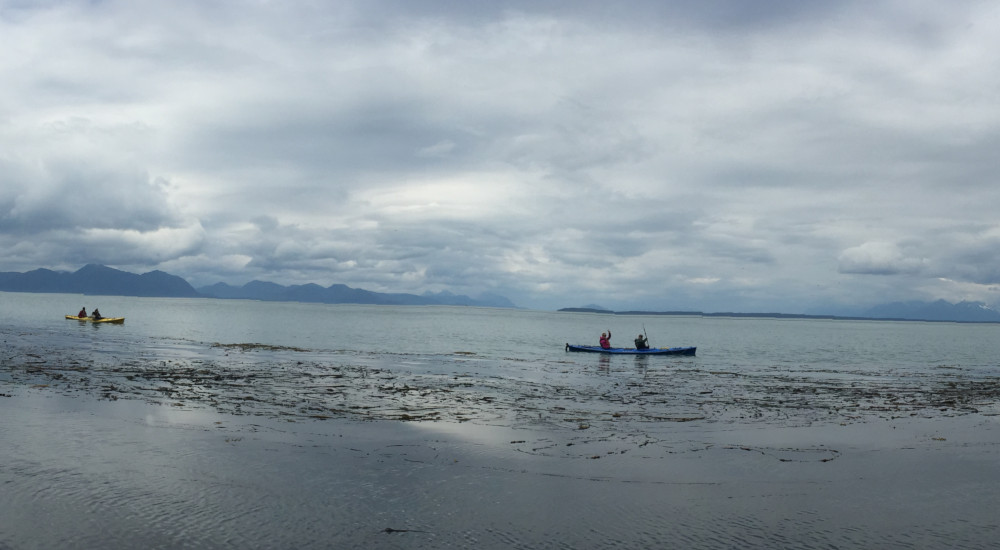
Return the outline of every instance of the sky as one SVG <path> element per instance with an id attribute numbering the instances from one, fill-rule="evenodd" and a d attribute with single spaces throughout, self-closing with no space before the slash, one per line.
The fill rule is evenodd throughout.
<path id="1" fill-rule="evenodd" d="M 380 292 L 498 294 L 523 307 L 546 310 L 594 304 L 617 309 L 845 314 L 885 302 L 909 300 L 1000 301 L 1000 4 L 987 1 L 602 1 L 239 0 L 0 0 L 0 271 L 67 270 L 95 262 L 138 274 L 157 269 L 183 277 L 195 286 L 263 280 L 284 284 L 341 284 Z"/>

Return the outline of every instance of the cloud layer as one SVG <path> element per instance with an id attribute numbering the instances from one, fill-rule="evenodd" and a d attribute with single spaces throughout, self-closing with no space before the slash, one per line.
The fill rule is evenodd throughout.
<path id="1" fill-rule="evenodd" d="M 341 283 L 378 291 L 500 293 L 527 307 L 552 308 L 595 303 L 617 308 L 804 312 L 854 308 L 895 299 L 997 300 L 1000 266 L 998 159 L 1000 64 L 1000 8 L 984 2 L 645 2 L 464 3 L 440 2 L 23 2 L 0 0 L 0 232 L 0 270 L 73 269 L 91 261 L 133 271 L 163 269 L 199 284 L 250 281 Z"/>

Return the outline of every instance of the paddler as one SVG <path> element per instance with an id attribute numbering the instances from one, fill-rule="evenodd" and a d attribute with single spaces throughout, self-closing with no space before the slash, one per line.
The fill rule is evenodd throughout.
<path id="1" fill-rule="evenodd" d="M 636 349 L 649 349 L 648 341 L 643 334 L 639 334 L 635 340 L 634 339 Z"/>
<path id="2" fill-rule="evenodd" d="M 611 336 L 611 332 L 609 329 L 607 332 L 602 334 L 599 341 L 600 343 L 600 347 L 604 349 L 611 349 L 610 340 Z"/>

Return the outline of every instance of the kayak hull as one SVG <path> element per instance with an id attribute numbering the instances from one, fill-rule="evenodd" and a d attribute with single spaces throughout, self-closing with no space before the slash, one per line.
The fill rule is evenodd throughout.
<path id="1" fill-rule="evenodd" d="M 106 317 L 96 320 L 91 317 L 82 317 L 71 315 L 66 315 L 65 318 L 71 320 L 75 320 L 87 322 L 100 323 L 123 324 L 125 320 L 125 317 L 106 318 Z"/>
<path id="2" fill-rule="evenodd" d="M 609 354 L 638 355 L 681 355 L 692 356 L 696 354 L 696 347 L 653 348 L 647 349 L 623 348 L 611 348 L 605 349 L 598 346 L 591 346 L 573 345 L 566 343 L 566 351 L 579 352 L 589 352 Z"/>

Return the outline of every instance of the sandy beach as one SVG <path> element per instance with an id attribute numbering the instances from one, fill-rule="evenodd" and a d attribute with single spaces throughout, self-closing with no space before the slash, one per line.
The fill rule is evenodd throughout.
<path id="1" fill-rule="evenodd" d="M 0 548 L 334 548 L 600 548 L 604 547 L 773 548 L 989 548 L 995 546 L 995 501 L 1000 492 L 1000 417 L 975 414 L 899 418 L 809 427 L 745 423 L 662 422 L 638 432 L 579 426 L 522 427 L 455 422 L 362 421 L 346 419 L 277 419 L 142 402 L 63 396 L 46 390 L 8 386 L 0 400 L 2 450 L 0 454 Z"/>

